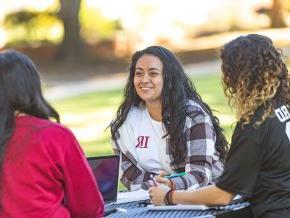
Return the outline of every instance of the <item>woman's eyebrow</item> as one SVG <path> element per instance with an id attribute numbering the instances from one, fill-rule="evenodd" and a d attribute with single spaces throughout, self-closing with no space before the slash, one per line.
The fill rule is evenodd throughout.
<path id="1" fill-rule="evenodd" d="M 153 67 L 148 69 L 149 70 L 156 70 L 161 71 L 161 69 Z"/>
<path id="2" fill-rule="evenodd" d="M 161 69 L 154 67 L 147 69 L 150 70 L 156 70 L 161 71 Z M 136 67 L 135 70 L 144 70 L 144 69 L 140 67 Z"/>

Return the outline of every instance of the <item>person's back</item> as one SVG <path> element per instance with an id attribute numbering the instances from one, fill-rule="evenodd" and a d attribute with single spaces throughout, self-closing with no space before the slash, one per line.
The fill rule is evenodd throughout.
<path id="1" fill-rule="evenodd" d="M 5 155 L 3 162 L 1 181 L 0 201 L 2 205 L 0 209 L 0 217 L 58 217 L 97 217 L 102 215 L 102 207 L 97 207 L 102 203 L 91 173 L 86 168 L 87 166 L 77 142 L 70 131 L 58 124 L 45 120 L 30 116 L 18 116 L 13 134 L 6 146 Z M 85 199 L 85 204 L 81 201 Z M 63 203 L 64 197 L 66 198 Z M 82 212 L 82 214 L 77 213 Z"/>
<path id="2" fill-rule="evenodd" d="M 229 99 L 230 105 L 234 107 L 238 121 L 231 142 L 231 147 L 226 159 L 224 170 L 215 185 L 194 191 L 182 192 L 166 192 L 162 186 L 150 188 L 149 193 L 154 204 L 166 203 L 171 204 L 204 204 L 212 206 L 229 204 L 236 194 L 248 200 L 254 217 L 267 218 L 290 218 L 290 212 L 290 114 L 290 85 L 288 71 L 281 52 L 274 46 L 272 40 L 268 37 L 256 34 L 250 34 L 246 36 L 241 36 L 227 43 L 221 50 L 222 68 L 223 75 L 222 81 L 225 94 Z"/>
<path id="3" fill-rule="evenodd" d="M 103 216 L 103 200 L 91 170 L 81 149 L 73 134 L 67 129 L 59 124 L 60 120 L 57 111 L 45 101 L 41 91 L 41 85 L 37 70 L 32 61 L 25 55 L 16 51 L 9 50 L 0 52 L 0 167 L 0 218 L 39 218 L 66 218 L 71 217 L 94 218 Z M 50 121 L 52 117 L 57 123 Z"/>
<path id="4" fill-rule="evenodd" d="M 289 129 L 286 127 L 289 126 L 289 120 L 290 116 L 288 110 L 284 104 L 279 102 L 275 108 L 275 114 L 265 119 L 257 128 L 253 126 L 261 117 L 265 110 L 263 106 L 259 107 L 253 116 L 251 123 L 243 126 L 239 122 L 235 129 L 232 140 L 231 155 L 227 160 L 225 167 L 225 172 L 223 176 L 219 178 L 218 186 L 227 190 L 242 190 L 238 193 L 243 195 L 251 204 L 252 210 L 257 216 L 262 214 L 266 211 L 278 210 L 286 205 L 290 205 L 290 162 Z M 234 177 L 229 171 L 237 172 Z M 277 110 L 281 115 L 277 114 Z"/>

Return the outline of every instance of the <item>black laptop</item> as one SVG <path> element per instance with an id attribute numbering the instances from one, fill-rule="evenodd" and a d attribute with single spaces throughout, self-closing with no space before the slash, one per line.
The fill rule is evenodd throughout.
<path id="1" fill-rule="evenodd" d="M 120 156 L 118 155 L 109 155 L 111 156 L 107 156 L 91 157 L 87 158 L 90 166 L 91 166 L 94 175 L 98 184 L 100 192 L 102 193 L 105 203 L 105 208 L 107 208 L 111 205 L 115 203 L 117 200 L 119 174 Z"/>

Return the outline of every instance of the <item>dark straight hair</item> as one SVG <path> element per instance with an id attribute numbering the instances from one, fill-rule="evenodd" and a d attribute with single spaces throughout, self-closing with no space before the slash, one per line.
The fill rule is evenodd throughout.
<path id="1" fill-rule="evenodd" d="M 152 46 L 137 52 L 132 56 L 130 68 L 130 72 L 124 92 L 124 100 L 117 111 L 116 118 L 110 123 L 112 139 L 116 141 L 118 137 L 118 130 L 125 121 L 128 113 L 132 106 L 138 106 L 142 100 L 137 94 L 133 83 L 135 72 L 136 64 L 140 57 L 146 54 L 153 55 L 159 58 L 163 65 L 163 80 L 164 84 L 162 92 L 162 121 L 166 128 L 169 138 L 170 148 L 174 158 L 173 164 L 179 165 L 183 163 L 187 152 L 186 142 L 186 138 L 183 131 L 184 129 L 186 117 L 191 113 L 187 111 L 188 100 L 192 100 L 201 106 L 210 117 L 215 129 L 216 135 L 216 141 L 215 146 L 221 155 L 221 160 L 224 160 L 227 150 L 228 144 L 220 126 L 218 118 L 214 116 L 209 106 L 203 101 L 190 80 L 186 75 L 178 59 L 172 52 L 165 48 L 160 46 Z"/>
<path id="2" fill-rule="evenodd" d="M 15 124 L 15 113 L 17 112 L 22 113 L 44 119 L 54 118 L 58 122 L 60 122 L 59 115 L 55 109 L 45 100 L 42 94 L 40 78 L 37 70 L 30 58 L 23 54 L 14 50 L 5 50 L 0 53 L 0 164 L 1 164 L 5 150 L 5 145 L 7 141 L 11 136 L 13 132 Z"/>

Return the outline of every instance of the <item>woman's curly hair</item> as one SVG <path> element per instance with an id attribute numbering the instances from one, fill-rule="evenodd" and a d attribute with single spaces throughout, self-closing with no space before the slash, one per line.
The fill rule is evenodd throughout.
<path id="1" fill-rule="evenodd" d="M 288 108 L 290 101 L 290 95 L 288 70 L 282 59 L 282 52 L 274 47 L 270 38 L 256 34 L 252 34 L 245 36 L 241 36 L 231 41 L 224 46 L 221 52 L 223 79 L 223 85 L 225 94 L 229 99 L 229 104 L 236 109 L 237 118 L 240 120 L 243 125 L 249 124 L 257 108 L 263 105 L 265 109 L 262 114 L 262 116 L 253 124 L 256 126 L 260 125 L 267 117 L 271 116 L 278 102 L 283 102 Z"/>

